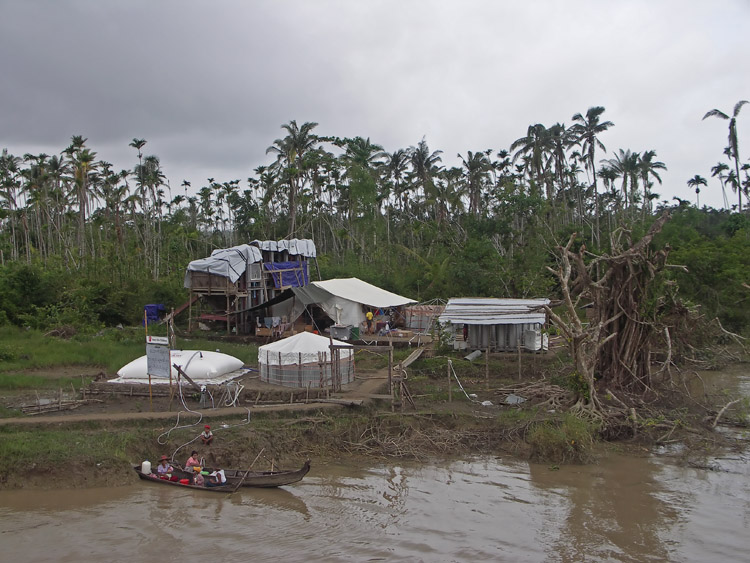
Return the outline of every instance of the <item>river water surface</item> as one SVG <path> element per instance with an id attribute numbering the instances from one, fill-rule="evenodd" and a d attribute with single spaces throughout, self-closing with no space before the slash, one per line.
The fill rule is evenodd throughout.
<path id="1" fill-rule="evenodd" d="M 63 491 L 10 491 L 0 493 L 0 551 L 3 561 L 189 562 L 282 561 L 482 561 L 750 561 L 750 465 L 746 454 L 714 459 L 710 469 L 683 468 L 672 463 L 667 455 L 644 453 L 644 457 L 613 456 L 592 465 L 552 467 L 505 459 L 490 458 L 408 465 L 315 464 L 303 482 L 277 490 L 244 489 L 232 495 L 186 490 L 146 483 L 111 488 Z"/>

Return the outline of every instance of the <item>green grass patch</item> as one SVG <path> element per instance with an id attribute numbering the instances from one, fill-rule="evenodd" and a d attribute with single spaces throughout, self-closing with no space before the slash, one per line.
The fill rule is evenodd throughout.
<path id="1" fill-rule="evenodd" d="M 9 372 L 60 366 L 82 365 L 102 368 L 109 374 L 114 374 L 123 366 L 146 353 L 145 329 L 106 329 L 95 335 L 81 335 L 68 339 L 46 336 L 39 331 L 3 326 L 0 330 L 0 372 Z M 214 341 L 205 339 L 178 339 L 176 348 L 202 350 L 217 350 L 236 357 L 248 365 L 255 365 L 257 361 L 257 345 Z"/>
<path id="2" fill-rule="evenodd" d="M 57 378 L 22 374 L 4 373 L 0 373 L 0 390 L 42 390 L 62 388 L 68 391 L 72 386 L 76 391 L 92 382 L 91 378 L 71 377 L 63 377 Z"/>
<path id="3" fill-rule="evenodd" d="M 62 466 L 70 463 L 85 464 L 129 462 L 128 452 L 139 443 L 143 441 L 143 436 L 131 429 L 110 430 L 105 433 L 96 428 L 79 427 L 74 430 L 26 429 L 5 428 L 0 436 L 0 456 L 8 467 L 20 467 L 24 468 Z"/>
<path id="4" fill-rule="evenodd" d="M 598 429 L 595 424 L 570 414 L 566 414 L 559 420 L 546 421 L 533 425 L 527 434 L 526 439 L 532 449 L 532 458 L 542 462 L 565 463 L 585 463 L 591 460 L 593 446 Z"/>

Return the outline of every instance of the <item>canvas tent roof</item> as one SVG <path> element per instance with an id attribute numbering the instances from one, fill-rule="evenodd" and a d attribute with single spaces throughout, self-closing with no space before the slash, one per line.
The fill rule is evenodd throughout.
<path id="1" fill-rule="evenodd" d="M 188 264 L 184 286 L 190 288 L 190 277 L 189 272 L 204 272 L 228 278 L 234 284 L 247 269 L 248 265 L 263 261 L 262 250 L 277 251 L 287 250 L 290 255 L 299 255 L 310 258 L 316 256 L 316 249 L 313 241 L 308 239 L 293 239 L 277 241 L 254 241 L 250 244 L 244 244 L 225 249 L 218 249 L 213 251 L 210 257 L 192 261 Z"/>
<path id="2" fill-rule="evenodd" d="M 314 304 L 322 308 L 330 318 L 339 324 L 357 326 L 366 320 L 362 305 L 375 308 L 386 308 L 402 306 L 416 301 L 385 290 L 356 278 L 345 278 L 314 282 L 304 287 L 295 287 L 291 289 L 301 305 L 292 318 L 297 318 L 305 306 Z"/>
<path id="3" fill-rule="evenodd" d="M 302 332 L 290 337 L 258 347 L 258 362 L 273 365 L 290 365 L 315 363 L 319 362 L 319 353 L 324 353 L 326 362 L 331 360 L 330 347 L 331 343 L 338 346 L 344 346 L 348 348 L 341 351 L 341 357 L 345 358 L 350 356 L 353 352 L 350 344 L 318 335 L 308 332 Z"/>
<path id="4" fill-rule="evenodd" d="M 455 324 L 486 325 L 535 323 L 544 324 L 546 320 L 546 313 L 542 307 L 550 303 L 550 299 L 508 299 L 486 298 L 455 298 L 449 300 L 443 313 L 439 318 L 439 322 Z"/>

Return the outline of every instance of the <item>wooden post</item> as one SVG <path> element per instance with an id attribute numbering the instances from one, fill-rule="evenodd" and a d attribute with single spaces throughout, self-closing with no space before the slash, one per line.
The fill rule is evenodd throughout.
<path id="1" fill-rule="evenodd" d="M 520 381 L 522 377 L 521 368 L 521 347 L 520 340 L 521 339 L 517 340 L 518 352 L 518 378 Z"/>
<path id="2" fill-rule="evenodd" d="M 489 339 L 488 337 L 488 342 L 487 349 L 485 355 L 485 377 L 486 389 L 489 390 L 489 358 L 490 346 Z"/>
<path id="3" fill-rule="evenodd" d="M 452 401 L 452 389 L 451 368 L 451 363 L 449 362 L 447 366 L 448 384 L 448 402 L 451 403 Z"/>
<path id="4" fill-rule="evenodd" d="M 150 408 L 150 412 L 153 412 L 152 392 L 152 386 L 151 375 L 150 373 L 148 374 L 149 378 L 149 398 Z"/>
<path id="5" fill-rule="evenodd" d="M 392 393 L 392 377 L 393 355 L 393 348 L 392 343 L 389 345 L 389 349 L 388 372 L 388 385 L 389 393 L 393 394 Z"/>
<path id="6" fill-rule="evenodd" d="M 193 321 L 192 312 L 192 305 L 194 300 L 193 297 L 193 292 L 192 288 L 189 295 L 188 314 L 188 333 L 192 333 L 192 319 Z"/>
<path id="7" fill-rule="evenodd" d="M 300 351 L 298 354 L 298 381 L 299 387 L 303 387 L 303 380 L 302 359 L 302 354 Z"/>

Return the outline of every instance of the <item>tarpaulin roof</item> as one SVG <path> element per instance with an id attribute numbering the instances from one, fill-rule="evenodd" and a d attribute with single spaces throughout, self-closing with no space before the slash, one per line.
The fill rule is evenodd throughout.
<path id="1" fill-rule="evenodd" d="M 332 295 L 372 307 L 379 308 L 383 308 L 394 307 L 416 302 L 416 301 L 390 292 L 356 278 L 347 278 L 343 279 L 333 279 L 324 281 L 312 282 L 311 285 Z"/>
<path id="2" fill-rule="evenodd" d="M 308 258 L 312 258 L 316 257 L 316 248 L 314 242 L 310 239 L 292 239 L 288 240 L 281 240 L 277 241 L 269 240 L 264 241 L 254 240 L 249 244 L 256 246 L 265 251 L 272 251 L 277 252 L 285 250 L 291 255 L 303 256 Z"/>
<path id="3" fill-rule="evenodd" d="M 263 250 L 276 252 L 286 250 L 292 255 L 300 255 L 306 257 L 316 257 L 316 251 L 314 241 L 307 239 L 292 239 L 277 241 L 262 241 L 256 240 L 249 244 L 244 244 L 225 249 L 218 249 L 213 251 L 210 257 L 192 261 L 188 264 L 184 287 L 190 287 L 190 281 L 188 272 L 204 272 L 228 278 L 232 283 L 236 282 L 247 269 L 248 265 L 263 261 Z"/>
<path id="4" fill-rule="evenodd" d="M 317 363 L 320 359 L 319 354 L 323 355 L 326 361 L 331 362 L 330 344 L 348 347 L 340 351 L 341 358 L 348 358 L 352 353 L 352 348 L 350 344 L 318 335 L 308 332 L 302 332 L 295 335 L 258 347 L 258 362 L 270 365 L 291 365 Z"/>
<path id="5" fill-rule="evenodd" d="M 508 299 L 486 298 L 455 298 L 449 300 L 443 313 L 439 318 L 439 322 L 443 323 L 481 325 L 514 324 L 539 323 L 543 325 L 546 321 L 546 313 L 542 307 L 550 303 L 550 299 Z"/>
<path id="6" fill-rule="evenodd" d="M 339 324 L 357 326 L 365 322 L 365 313 L 363 306 L 374 308 L 386 308 L 402 306 L 416 301 L 387 291 L 356 278 L 347 278 L 313 282 L 304 287 L 292 287 L 295 296 L 303 306 L 316 305 L 323 309 L 329 317 Z M 301 309 L 295 311 L 294 319 L 301 313 Z"/>
<path id="7" fill-rule="evenodd" d="M 187 270 L 190 271 L 210 273 L 216 275 L 229 278 L 232 283 L 236 282 L 246 270 L 248 264 L 258 262 L 262 260 L 262 253 L 259 248 L 245 244 L 225 249 L 220 249 L 213 251 L 210 257 L 192 261 L 188 265 Z M 187 276 L 185 286 L 188 287 L 189 280 Z"/>

